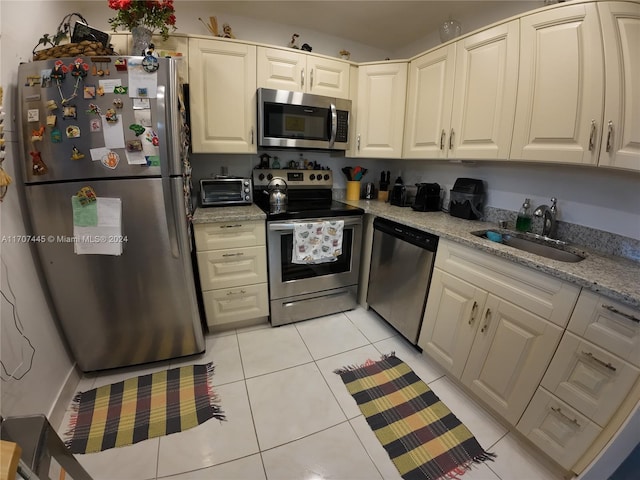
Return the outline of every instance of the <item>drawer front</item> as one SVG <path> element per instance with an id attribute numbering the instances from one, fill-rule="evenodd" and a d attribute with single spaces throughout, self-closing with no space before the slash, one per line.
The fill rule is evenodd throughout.
<path id="1" fill-rule="evenodd" d="M 570 283 L 490 254 L 441 239 L 436 257 L 435 266 L 486 290 L 519 306 L 526 310 L 552 322 L 561 327 L 565 327 L 577 300 L 580 288 Z"/>
<path id="2" fill-rule="evenodd" d="M 566 331 L 541 384 L 546 389 L 578 410 L 603 428 L 624 399 L 639 376 L 639 369 L 602 349 Z"/>
<path id="3" fill-rule="evenodd" d="M 268 290 L 267 283 L 252 285 L 227 289 L 211 290 L 203 293 L 203 299 L 208 326 L 218 326 L 236 322 L 254 319 L 267 316 L 269 313 Z"/>
<path id="4" fill-rule="evenodd" d="M 267 271 L 266 248 L 262 246 L 254 247 L 197 252 L 198 265 L 202 291 L 261 283 L 267 282 Z"/>
<path id="5" fill-rule="evenodd" d="M 194 224 L 194 231 L 196 247 L 197 251 L 248 247 L 253 246 L 265 245 L 265 221 L 240 221 L 238 222 L 225 222 L 206 224 Z"/>
<path id="6" fill-rule="evenodd" d="M 567 404 L 558 399 L 542 388 L 539 388 L 518 424 L 517 429 L 536 445 L 566 469 L 570 469 L 599 434 L 602 429 Z"/>
<path id="7" fill-rule="evenodd" d="M 624 305 L 610 300 L 608 298 L 584 289 L 579 298 L 575 309 L 572 315 L 568 326 L 568 330 L 580 336 L 626 360 L 640 368 L 640 312 Z"/>

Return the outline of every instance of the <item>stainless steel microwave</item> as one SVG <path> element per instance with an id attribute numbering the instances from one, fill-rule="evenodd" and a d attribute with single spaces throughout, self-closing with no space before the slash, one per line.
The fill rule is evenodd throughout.
<path id="1" fill-rule="evenodd" d="M 258 110 L 258 145 L 262 147 L 279 147 L 324 149 L 335 150 L 347 150 L 349 146 L 349 125 L 351 110 L 351 100 L 341 99 L 298 92 L 260 88 L 257 92 Z"/>
<path id="2" fill-rule="evenodd" d="M 217 176 L 213 178 L 200 179 L 200 199 L 202 207 L 217 206 L 247 205 L 253 202 L 252 178 L 221 176 Z"/>

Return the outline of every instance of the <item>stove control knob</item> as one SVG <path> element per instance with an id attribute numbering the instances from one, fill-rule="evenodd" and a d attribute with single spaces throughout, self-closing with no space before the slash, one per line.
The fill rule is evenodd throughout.
<path id="1" fill-rule="evenodd" d="M 311 173 L 309 179 L 311 180 L 315 180 L 316 176 L 315 178 L 315 174 Z"/>
<path id="2" fill-rule="evenodd" d="M 245 189 L 244 187 L 244 192 L 246 193 L 250 193 L 248 192 L 250 191 L 248 187 L 246 187 Z"/>
<path id="3" fill-rule="evenodd" d="M 322 181 L 322 174 L 319 174 L 317 177 L 318 182 L 319 181 Z"/>
<path id="4" fill-rule="evenodd" d="M 258 178 L 260 181 L 264 180 L 265 176 L 263 173 L 260 173 L 258 177 Z"/>
<path id="5" fill-rule="evenodd" d="M 329 174 L 325 174 L 324 176 L 324 180 L 328 181 L 330 179 L 330 175 Z"/>
<path id="6" fill-rule="evenodd" d="M 267 175 L 267 180 L 269 180 L 270 181 L 273 177 L 274 176 L 270 173 L 268 174 Z"/>

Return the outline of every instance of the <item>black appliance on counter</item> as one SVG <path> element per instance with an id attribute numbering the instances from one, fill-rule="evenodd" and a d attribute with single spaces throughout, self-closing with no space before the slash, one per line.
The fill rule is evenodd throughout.
<path id="1" fill-rule="evenodd" d="M 392 205 L 404 207 L 410 207 L 413 203 L 416 195 L 417 187 L 413 185 L 405 185 L 400 183 L 396 183 L 392 188 L 389 197 L 389 203 Z"/>
<path id="2" fill-rule="evenodd" d="M 483 181 L 478 179 L 464 178 L 459 178 L 455 181 L 453 189 L 450 190 L 450 199 L 449 212 L 451 216 L 471 220 L 480 219 L 483 215 L 483 209 L 485 197 L 485 193 Z"/>
<path id="3" fill-rule="evenodd" d="M 441 207 L 440 196 L 440 185 L 437 183 L 421 183 L 417 185 L 417 190 L 412 209 L 418 211 L 439 211 Z"/>

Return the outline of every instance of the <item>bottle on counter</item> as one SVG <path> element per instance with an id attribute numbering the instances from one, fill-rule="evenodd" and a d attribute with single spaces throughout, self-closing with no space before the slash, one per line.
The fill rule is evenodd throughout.
<path id="1" fill-rule="evenodd" d="M 530 203 L 530 199 L 526 198 L 522 206 L 517 215 L 516 222 L 515 226 L 517 231 L 523 232 L 527 232 L 531 230 L 532 216 Z"/>

